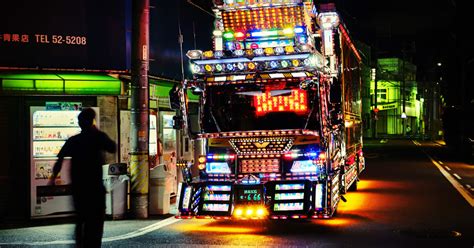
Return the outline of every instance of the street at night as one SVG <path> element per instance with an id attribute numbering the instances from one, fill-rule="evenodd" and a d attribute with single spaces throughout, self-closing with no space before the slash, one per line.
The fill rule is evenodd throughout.
<path id="1" fill-rule="evenodd" d="M 474 114 L 474 44 L 469 24 L 459 21 L 467 5 L 454 0 L 431 1 L 257 0 L 79 0 L 69 1 L 5 0 L 0 3 L 0 247 L 375 247 L 474 247 L 474 130 L 471 119 Z"/>
<path id="2" fill-rule="evenodd" d="M 212 220 L 179 220 L 172 217 L 163 221 L 146 220 L 146 225 L 137 221 L 110 221 L 106 223 L 103 247 L 203 247 L 226 246 L 289 247 L 471 247 L 474 243 L 473 191 L 465 185 L 474 185 L 474 169 L 466 164 L 447 160 L 444 156 L 448 153 L 447 148 L 434 142 L 403 140 L 388 140 L 382 143 L 371 140 L 365 142 L 366 170 L 361 176 L 357 191 L 346 194 L 347 202 L 341 202 L 336 215 L 333 219 L 321 220 L 234 221 Z M 0 246 L 9 247 L 8 243 L 20 247 L 28 245 L 55 245 L 55 247 L 71 247 L 67 243 L 68 238 L 66 230 L 61 239 L 61 234 L 48 234 L 48 230 L 52 231 L 59 228 L 72 231 L 72 225 L 52 226 L 30 228 L 30 235 L 20 231 L 29 229 L 0 230 Z M 459 189 L 467 194 L 465 199 L 461 194 L 430 159 L 428 155 L 443 166 L 443 170 L 451 175 L 456 174 L 462 179 L 455 181 L 464 187 Z M 131 230 L 142 228 L 143 232 L 137 233 Z"/>
<path id="3" fill-rule="evenodd" d="M 248 246 L 271 247 L 471 247 L 474 243 L 474 227 L 473 191 L 468 189 L 469 195 L 468 203 L 430 160 L 425 152 L 434 156 L 441 153 L 445 150 L 431 142 L 420 142 L 423 146 L 418 146 L 409 140 L 389 140 L 386 144 L 366 143 L 365 154 L 367 158 L 367 168 L 359 183 L 357 192 L 349 192 L 346 196 L 347 202 L 341 202 L 336 216 L 329 220 L 303 220 L 256 222 L 240 222 L 208 220 L 184 220 L 137 238 L 116 242 L 106 243 L 109 247 L 141 245 L 147 246 L 166 245 L 184 247 L 196 245 L 201 246 Z M 474 170 L 472 166 L 463 179 L 463 183 L 474 182 Z M 445 161 L 444 165 L 449 166 L 451 162 Z"/>

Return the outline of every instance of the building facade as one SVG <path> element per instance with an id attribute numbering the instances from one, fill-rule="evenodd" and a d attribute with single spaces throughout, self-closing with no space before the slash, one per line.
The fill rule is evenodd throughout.
<path id="1" fill-rule="evenodd" d="M 370 113 L 371 118 L 370 135 L 365 137 L 374 137 L 374 127 L 378 137 L 404 137 L 424 134 L 423 103 L 424 100 L 418 92 L 418 86 L 416 80 L 416 66 L 409 62 L 398 58 L 383 58 L 377 60 L 377 66 L 375 74 L 370 83 L 370 105 L 364 106 L 364 113 Z"/>

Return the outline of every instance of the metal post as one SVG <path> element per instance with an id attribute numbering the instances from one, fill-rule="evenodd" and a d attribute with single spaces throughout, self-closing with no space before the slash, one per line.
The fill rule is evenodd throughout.
<path id="1" fill-rule="evenodd" d="M 149 169 L 148 161 L 149 137 L 149 109 L 148 70 L 149 60 L 148 56 L 149 32 L 149 0 L 134 0 L 132 3 L 132 73 L 131 96 L 131 120 L 130 149 L 131 197 L 131 211 L 133 216 L 139 219 L 143 219 L 148 218 Z"/>
<path id="2" fill-rule="evenodd" d="M 379 64 L 377 62 L 376 64 L 376 73 L 374 83 L 374 110 L 377 109 L 377 96 L 378 80 L 380 76 L 379 69 L 377 65 Z M 374 123 L 373 128 L 373 138 L 376 139 L 377 137 L 377 118 L 374 118 L 373 123 Z M 378 113 L 374 114 L 377 115 L 378 115 Z"/>
<path id="3" fill-rule="evenodd" d="M 406 92 L 405 69 L 405 52 L 403 49 L 402 53 L 403 53 L 402 59 L 403 57 L 402 64 L 402 69 L 401 67 L 402 75 L 402 98 L 402 113 L 404 113 L 406 114 Z M 405 118 L 402 118 L 403 137 L 406 137 L 406 125 L 408 116 L 406 115 Z"/>

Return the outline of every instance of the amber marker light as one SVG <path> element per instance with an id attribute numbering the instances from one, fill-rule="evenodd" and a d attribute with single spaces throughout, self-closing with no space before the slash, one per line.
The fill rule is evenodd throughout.
<path id="1" fill-rule="evenodd" d="M 264 208 L 258 208 L 256 212 L 257 217 L 262 217 L 266 216 L 267 212 L 266 211 Z"/>
<path id="2" fill-rule="evenodd" d="M 248 63 L 248 65 L 247 65 L 250 70 L 254 70 L 256 67 L 257 66 L 253 63 Z"/>
<path id="3" fill-rule="evenodd" d="M 253 214 L 254 210 L 251 208 L 250 208 L 246 210 L 246 216 L 251 216 Z"/>
<path id="4" fill-rule="evenodd" d="M 319 155 L 319 159 L 323 160 L 326 159 L 326 154 L 323 152 L 322 151 Z"/>
<path id="5" fill-rule="evenodd" d="M 238 217 L 242 216 L 243 212 L 243 210 L 239 208 L 234 211 L 234 215 Z"/>
<path id="6" fill-rule="evenodd" d="M 200 155 L 202 156 L 199 156 L 198 160 L 199 164 L 200 162 L 201 164 L 206 162 L 206 157 L 204 155 Z"/>

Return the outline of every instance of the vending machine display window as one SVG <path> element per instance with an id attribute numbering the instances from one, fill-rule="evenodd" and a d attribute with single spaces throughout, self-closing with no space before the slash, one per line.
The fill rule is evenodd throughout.
<path id="1" fill-rule="evenodd" d="M 48 185 L 49 180 L 52 175 L 53 167 L 57 159 L 57 155 L 67 139 L 74 135 L 78 134 L 81 130 L 78 124 L 77 116 L 81 112 L 78 110 L 48 110 L 44 107 L 30 107 L 30 134 L 31 140 L 30 144 L 31 150 L 31 164 L 30 177 L 31 187 L 30 191 L 31 201 L 31 218 L 71 215 L 74 210 L 71 192 L 70 165 L 70 159 L 65 159 L 60 173 L 57 178 L 56 185 Z M 96 119 L 99 120 L 99 112 L 98 108 L 94 108 L 97 115 Z"/>

